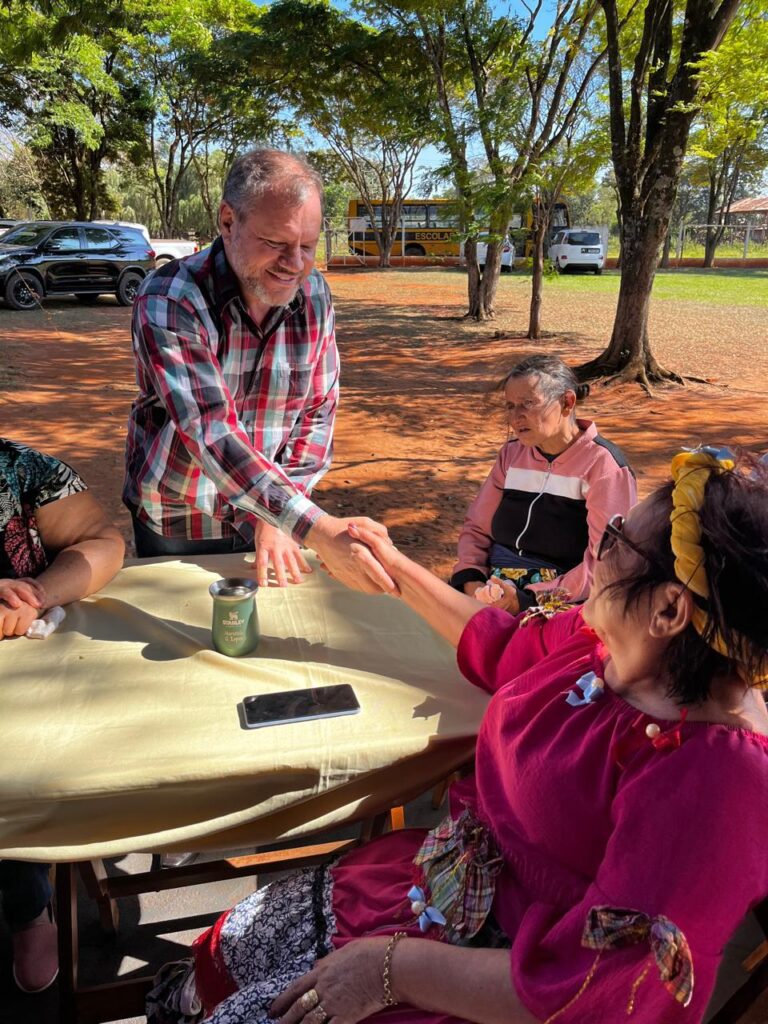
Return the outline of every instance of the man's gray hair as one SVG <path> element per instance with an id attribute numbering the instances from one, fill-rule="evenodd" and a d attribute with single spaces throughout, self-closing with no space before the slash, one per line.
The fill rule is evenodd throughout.
<path id="1" fill-rule="evenodd" d="M 317 171 L 301 156 L 273 149 L 259 148 L 246 152 L 235 160 L 227 176 L 222 197 L 240 216 L 245 215 L 250 207 L 268 193 L 289 207 L 304 203 L 313 190 L 323 202 L 323 182 Z"/>

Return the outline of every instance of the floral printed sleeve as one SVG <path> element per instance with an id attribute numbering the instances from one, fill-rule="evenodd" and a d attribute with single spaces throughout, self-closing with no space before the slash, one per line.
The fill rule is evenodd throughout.
<path id="1" fill-rule="evenodd" d="M 36 525 L 35 513 L 40 507 L 85 490 L 87 485 L 71 467 L 57 459 L 6 439 L 0 437 L 0 578 L 15 578 L 37 575 L 49 564 Z"/>

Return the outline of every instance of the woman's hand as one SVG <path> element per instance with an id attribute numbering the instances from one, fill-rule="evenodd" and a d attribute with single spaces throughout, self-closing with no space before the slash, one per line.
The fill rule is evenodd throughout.
<path id="1" fill-rule="evenodd" d="M 43 610 L 23 601 L 17 607 L 11 608 L 6 603 L 0 602 L 0 638 L 5 637 L 21 636 L 25 634 L 32 622 L 42 614 Z"/>
<path id="2" fill-rule="evenodd" d="M 273 1003 L 269 1014 L 283 1024 L 322 1024 L 329 1018 L 336 1024 L 355 1024 L 383 1008 L 383 963 L 389 937 L 355 940 L 318 961 L 313 969 L 290 985 Z"/>
<path id="3" fill-rule="evenodd" d="M 24 577 L 16 579 L 0 579 L 0 602 L 5 603 L 10 609 L 19 609 L 24 604 L 40 610 L 45 608 L 46 597 L 44 588 L 36 579 Z"/>
<path id="4" fill-rule="evenodd" d="M 260 587 L 268 586 L 270 564 L 274 571 L 278 586 L 285 587 L 289 581 L 295 584 L 303 582 L 302 573 L 313 572 L 300 547 L 294 540 L 272 525 L 260 519 L 255 529 L 255 539 L 257 580 Z"/>
<path id="5" fill-rule="evenodd" d="M 406 559 L 396 547 L 387 534 L 383 535 L 369 526 L 365 519 L 357 519 L 349 522 L 347 526 L 347 532 L 350 538 L 359 543 L 353 547 L 353 556 L 359 556 L 361 549 L 360 545 L 364 545 L 374 557 L 375 560 L 394 581 L 398 568 Z"/>
<path id="6" fill-rule="evenodd" d="M 494 577 L 474 592 L 474 598 L 484 604 L 516 614 L 520 611 L 518 588 L 512 583 Z"/>

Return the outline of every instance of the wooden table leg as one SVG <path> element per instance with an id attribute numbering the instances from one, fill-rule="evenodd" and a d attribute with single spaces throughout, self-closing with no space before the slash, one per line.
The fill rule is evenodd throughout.
<path id="1" fill-rule="evenodd" d="M 102 880 L 106 880 L 108 876 L 102 858 L 78 863 L 78 868 L 83 879 L 88 894 L 97 904 L 101 928 L 108 934 L 116 934 L 119 923 L 119 909 L 116 901 L 112 899 L 101 884 Z"/>
<path id="2" fill-rule="evenodd" d="M 58 931 L 59 976 L 58 980 L 59 1002 L 59 1024 L 77 1024 L 77 1005 L 76 998 L 78 967 L 78 940 L 77 895 L 75 865 L 70 862 L 56 865 L 56 904 Z"/>

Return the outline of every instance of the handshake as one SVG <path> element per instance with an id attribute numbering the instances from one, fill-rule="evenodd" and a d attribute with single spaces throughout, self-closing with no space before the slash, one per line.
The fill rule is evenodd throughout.
<path id="1" fill-rule="evenodd" d="M 386 527 L 372 519 L 365 517 L 340 518 L 324 515 L 314 524 L 305 539 L 307 545 L 317 553 L 324 569 L 348 587 L 367 593 L 385 593 L 397 596 L 399 592 L 397 577 L 399 566 L 407 560 L 397 550 L 389 537 Z"/>

